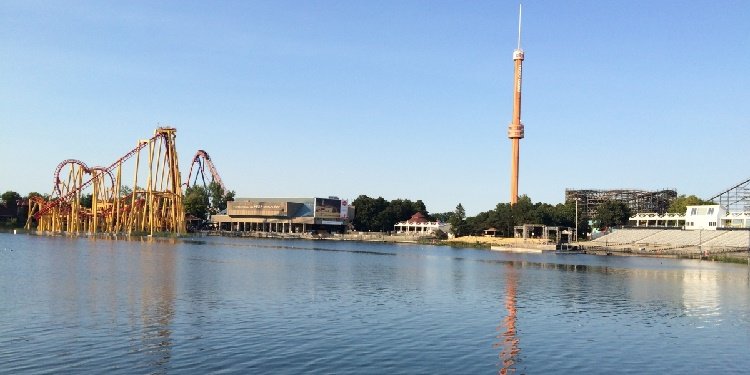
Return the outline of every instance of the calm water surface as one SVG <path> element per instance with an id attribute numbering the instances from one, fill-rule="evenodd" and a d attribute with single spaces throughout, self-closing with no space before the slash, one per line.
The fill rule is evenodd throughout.
<path id="1" fill-rule="evenodd" d="M 502 254 L 488 251 L 427 246 L 314 241 L 283 241 L 212 238 L 170 242 L 120 241 L 0 234 L 0 373 L 373 373 L 437 373 L 456 374 L 515 373 L 746 373 L 750 367 L 750 272 L 748 266 L 696 261 L 618 257 Z"/>

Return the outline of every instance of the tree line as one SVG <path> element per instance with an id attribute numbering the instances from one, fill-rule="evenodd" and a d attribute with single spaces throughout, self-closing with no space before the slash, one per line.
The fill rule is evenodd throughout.
<path id="1" fill-rule="evenodd" d="M 505 237 L 512 237 L 515 226 L 532 223 L 550 226 L 575 227 L 576 212 L 574 202 L 562 203 L 555 205 L 539 202 L 535 203 L 526 195 L 520 197 L 514 206 L 507 203 L 498 203 L 494 209 L 482 212 L 472 217 L 465 217 L 463 208 L 460 203 L 454 211 L 440 215 L 452 225 L 451 230 L 455 236 L 480 235 L 487 229 L 494 228 L 498 236 Z M 588 224 L 589 218 L 579 214 L 578 219 L 579 233 L 587 233 L 590 229 Z M 613 202 L 613 208 L 619 202 Z M 625 216 L 626 223 L 629 215 Z M 599 212 L 609 211 L 606 209 Z"/>
<path id="2" fill-rule="evenodd" d="M 514 226 L 530 223 L 554 226 L 575 227 L 575 202 L 562 203 L 555 205 L 539 202 L 535 203 L 527 196 L 520 197 L 517 204 L 500 203 L 494 209 L 482 212 L 472 217 L 467 217 L 463 206 L 460 202 L 454 211 L 430 214 L 421 200 L 413 201 L 406 199 L 396 199 L 388 201 L 381 197 L 375 198 L 361 195 L 351 203 L 355 208 L 355 217 L 352 224 L 356 230 L 385 232 L 392 231 L 395 225 L 399 222 L 408 220 L 414 213 L 421 212 L 428 220 L 450 223 L 452 234 L 456 236 L 481 235 L 486 229 L 494 228 L 501 237 L 513 237 Z M 606 227 L 626 224 L 631 214 L 627 206 L 622 202 L 613 201 L 603 203 L 598 210 L 597 217 L 593 218 L 599 227 Z M 589 218 L 583 215 L 578 216 L 579 233 L 590 233 Z"/>
<path id="3" fill-rule="evenodd" d="M 515 226 L 532 223 L 553 226 L 576 228 L 576 203 L 572 201 L 554 205 L 541 202 L 534 203 L 528 196 L 521 196 L 516 204 L 500 203 L 493 209 L 479 213 L 475 216 L 467 217 L 463 206 L 460 202 L 454 211 L 439 213 L 429 213 L 421 199 L 414 202 L 407 199 L 396 199 L 388 202 L 383 197 L 373 198 L 361 195 L 351 203 L 355 208 L 354 229 L 361 231 L 375 231 L 386 232 L 391 231 L 398 222 L 405 221 L 417 212 L 421 212 L 428 220 L 450 223 L 452 234 L 456 236 L 475 235 L 482 235 L 486 229 L 494 228 L 499 236 L 512 237 Z M 597 208 L 596 213 L 592 218 L 579 211 L 577 224 L 579 238 L 583 238 L 595 228 L 601 230 L 614 227 L 627 225 L 630 217 L 634 214 L 625 202 L 610 200 L 601 203 Z M 687 205 L 698 205 L 713 204 L 713 202 L 703 200 L 693 195 L 681 195 L 671 201 L 668 212 L 673 213 L 685 213 Z"/>

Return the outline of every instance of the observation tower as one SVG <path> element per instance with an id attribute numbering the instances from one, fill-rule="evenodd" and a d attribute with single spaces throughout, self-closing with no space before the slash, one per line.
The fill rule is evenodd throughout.
<path id="1" fill-rule="evenodd" d="M 514 69 L 514 90 L 513 113 L 512 121 L 508 128 L 508 137 L 511 141 L 512 154 L 511 159 L 510 204 L 513 205 L 517 203 L 518 197 L 518 181 L 519 171 L 520 139 L 524 138 L 524 127 L 521 121 L 521 99 L 522 77 L 522 63 L 524 59 L 524 53 L 521 47 L 521 17 L 522 9 L 520 4 L 519 6 L 518 39 L 517 49 L 513 51 Z"/>

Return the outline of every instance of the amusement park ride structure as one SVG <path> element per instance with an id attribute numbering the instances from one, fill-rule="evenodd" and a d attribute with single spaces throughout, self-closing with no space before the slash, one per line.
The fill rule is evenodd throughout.
<path id="1" fill-rule="evenodd" d="M 58 165 L 54 174 L 53 192 L 49 200 L 39 197 L 31 198 L 26 228 L 30 229 L 35 223 L 37 231 L 79 233 L 143 233 L 168 232 L 181 234 L 186 231 L 182 189 L 178 164 L 178 157 L 175 145 L 176 129 L 167 127 L 159 127 L 150 139 L 140 140 L 134 148 L 107 167 L 89 167 L 81 161 L 73 159 L 65 160 Z M 133 190 L 126 195 L 121 188 L 123 180 L 122 175 L 124 163 L 134 157 Z M 87 194 L 91 194 L 91 208 L 83 204 L 82 200 Z M 140 188 L 138 183 L 146 185 Z"/>
<path id="2" fill-rule="evenodd" d="M 198 150 L 193 159 L 185 185 L 190 188 L 193 174 L 194 167 L 196 171 L 194 185 L 198 178 L 199 174 L 205 187 L 205 166 L 207 165 L 212 176 L 213 181 L 219 185 L 223 192 L 228 192 L 218 173 L 208 153 L 203 150 Z"/>

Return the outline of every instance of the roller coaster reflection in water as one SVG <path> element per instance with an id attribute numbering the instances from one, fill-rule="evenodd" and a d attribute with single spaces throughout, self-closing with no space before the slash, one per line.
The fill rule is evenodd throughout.
<path id="1" fill-rule="evenodd" d="M 31 229 L 35 224 L 38 231 L 80 233 L 147 233 L 162 232 L 185 233 L 185 219 L 177 154 L 175 145 L 176 129 L 161 127 L 156 129 L 153 137 L 138 142 L 137 146 L 107 167 L 89 167 L 81 161 L 69 159 L 59 164 L 55 172 L 53 191 L 50 200 L 39 197 L 31 198 L 26 228 Z M 121 190 L 123 163 L 134 157 L 133 191 L 127 194 Z M 91 208 L 83 204 L 82 198 L 91 193 Z M 139 183 L 145 183 L 145 187 L 139 187 Z M 145 153 L 142 161 L 141 153 Z"/>

